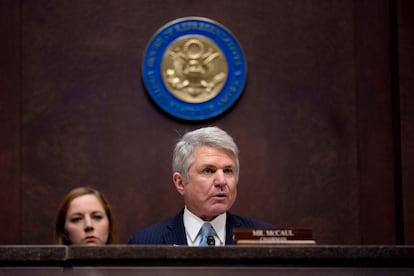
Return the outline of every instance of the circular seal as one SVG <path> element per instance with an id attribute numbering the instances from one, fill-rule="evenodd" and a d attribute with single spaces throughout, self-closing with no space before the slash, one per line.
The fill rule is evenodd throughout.
<path id="1" fill-rule="evenodd" d="M 145 50 L 142 73 L 145 86 L 150 96 L 159 107 L 166 112 L 178 118 L 188 120 L 205 120 L 219 115 L 233 105 L 242 93 L 246 80 L 247 68 L 243 52 L 235 37 L 222 25 L 210 19 L 199 17 L 185 17 L 170 22 L 165 25 L 153 36 Z"/>

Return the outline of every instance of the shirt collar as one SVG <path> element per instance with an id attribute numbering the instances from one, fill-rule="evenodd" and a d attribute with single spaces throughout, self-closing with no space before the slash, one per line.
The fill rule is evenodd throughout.
<path id="1" fill-rule="evenodd" d="M 198 237 L 199 231 L 201 227 L 205 221 L 204 221 L 192 213 L 185 207 L 183 216 L 183 220 L 186 231 L 188 244 L 191 245 L 197 245 L 196 241 Z M 210 222 L 215 230 L 221 246 L 225 244 L 225 237 L 226 233 L 225 232 L 226 212 L 225 212 L 214 219 Z"/>

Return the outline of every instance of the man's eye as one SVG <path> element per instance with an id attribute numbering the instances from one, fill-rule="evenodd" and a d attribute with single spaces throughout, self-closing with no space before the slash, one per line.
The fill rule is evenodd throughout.
<path id="1" fill-rule="evenodd" d="M 203 171 L 203 173 L 208 174 L 214 173 L 214 170 L 211 168 L 205 168 Z"/>
<path id="2" fill-rule="evenodd" d="M 234 174 L 234 170 L 231 168 L 226 168 L 224 171 L 225 174 L 232 174 L 230 175 Z"/>

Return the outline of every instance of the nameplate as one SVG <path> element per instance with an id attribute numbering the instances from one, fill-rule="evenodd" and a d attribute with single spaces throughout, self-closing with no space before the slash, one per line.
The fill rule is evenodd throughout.
<path id="1" fill-rule="evenodd" d="M 269 244 L 317 244 L 313 239 L 312 233 L 312 229 L 308 228 L 285 228 L 263 229 L 237 228 L 233 229 L 233 238 L 236 244 L 252 244 L 252 245 Z"/>

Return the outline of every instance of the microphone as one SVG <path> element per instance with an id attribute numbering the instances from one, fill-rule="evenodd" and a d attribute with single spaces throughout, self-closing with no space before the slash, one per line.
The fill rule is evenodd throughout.
<path id="1" fill-rule="evenodd" d="M 213 236 L 208 236 L 207 239 L 207 245 L 212 246 L 216 245 L 215 244 L 215 240 Z"/>

